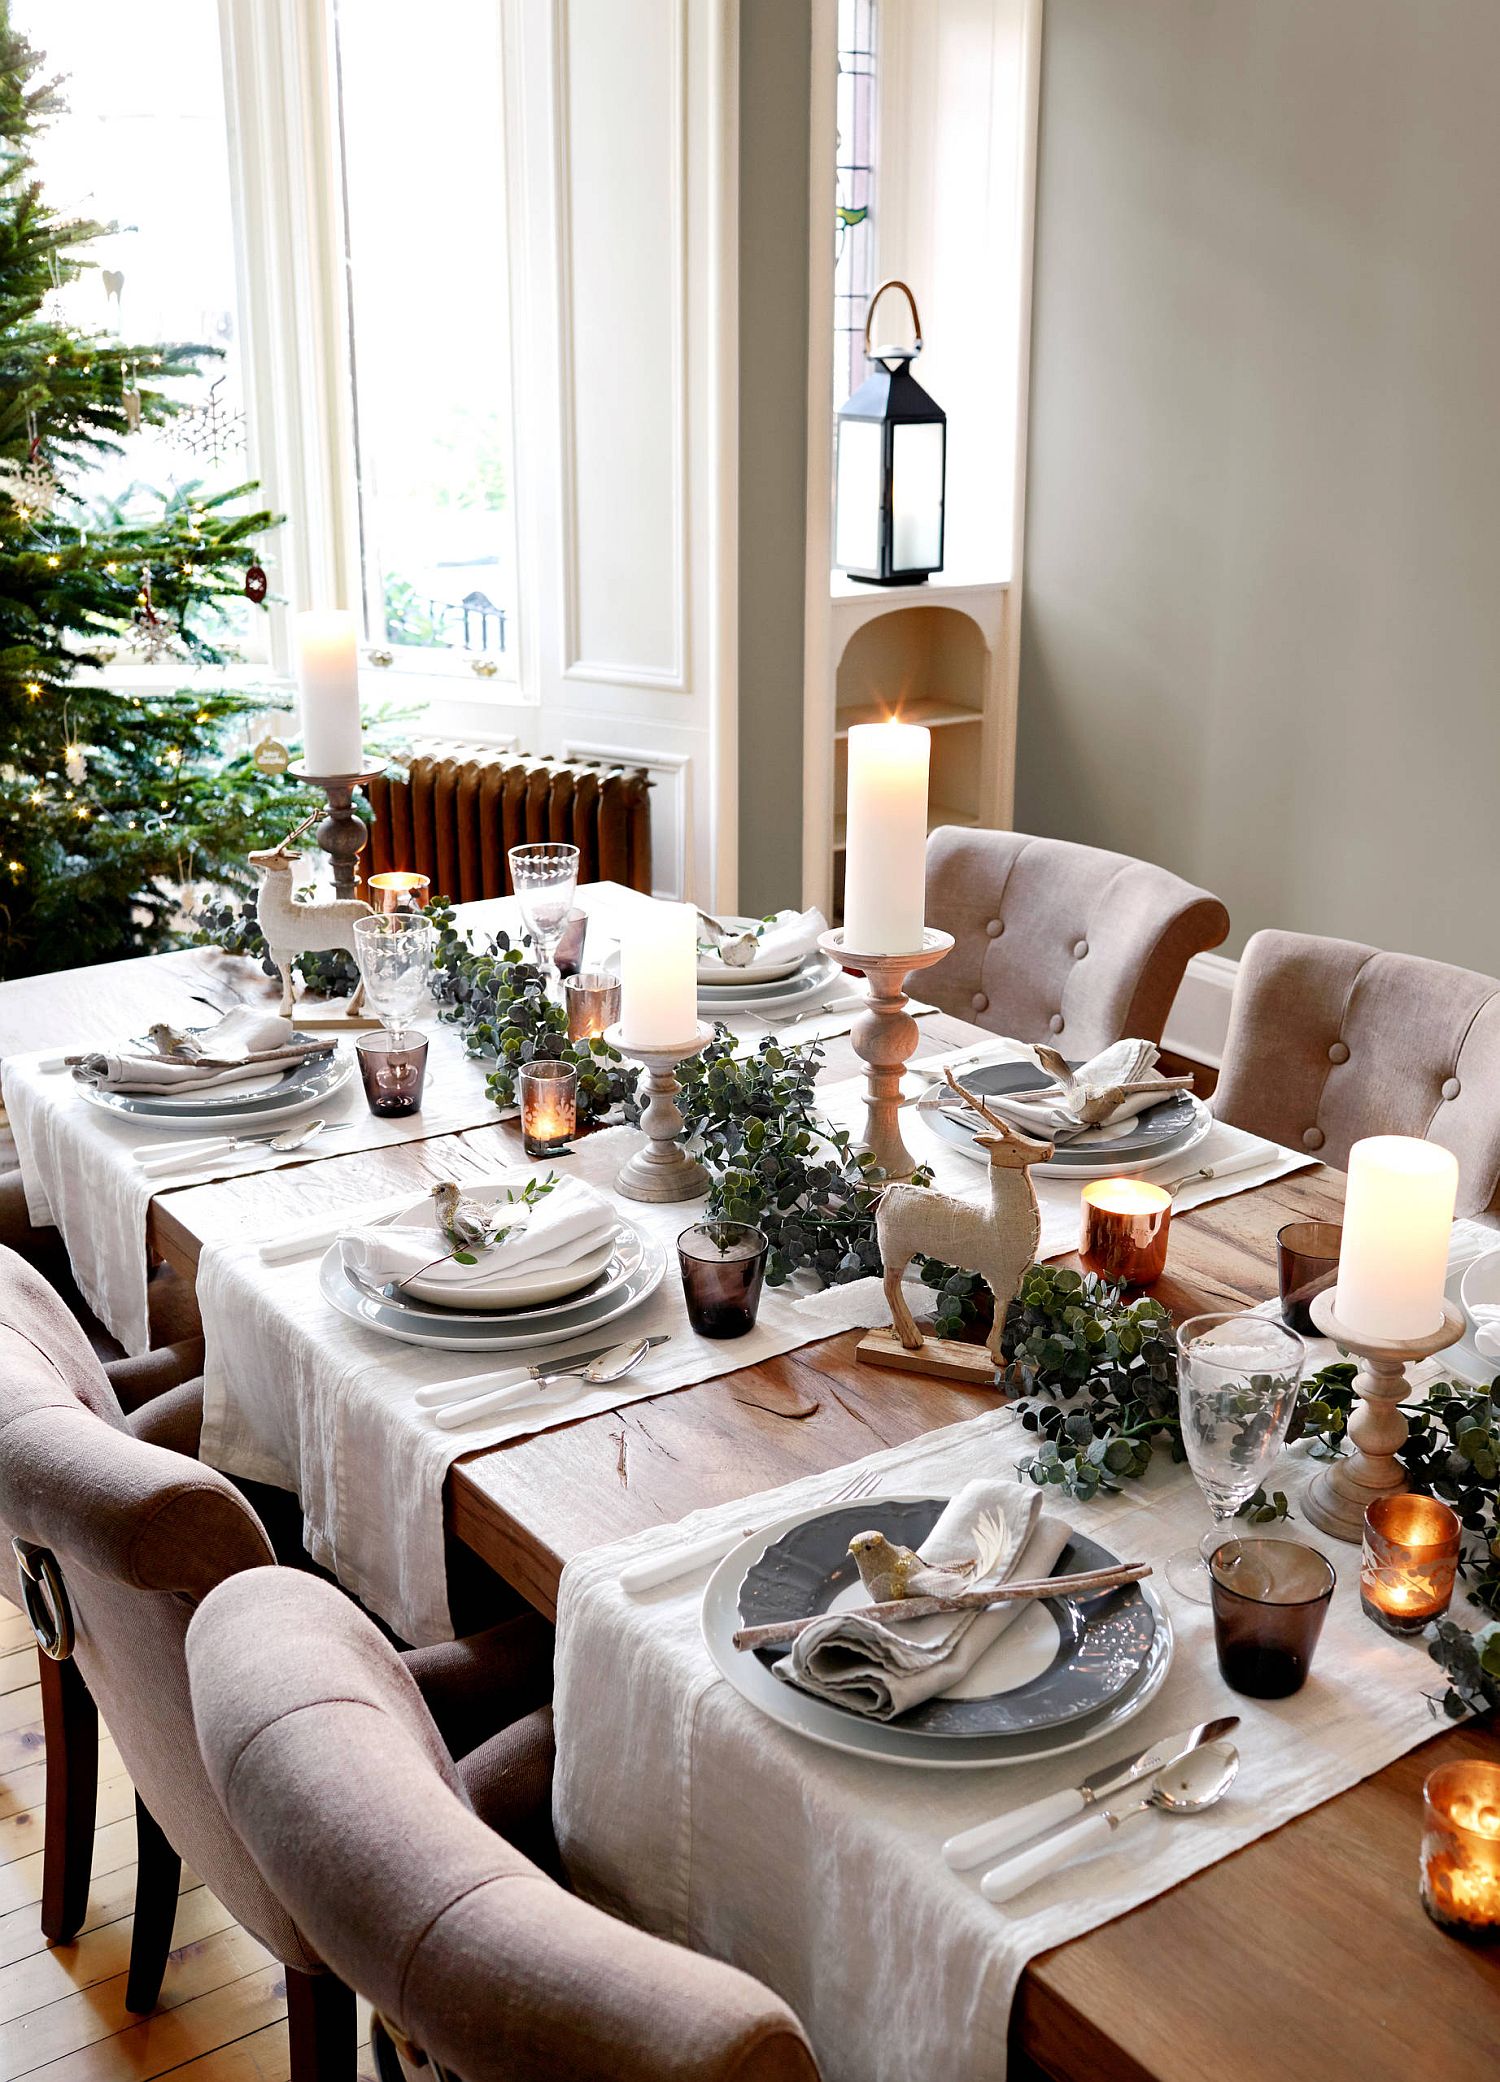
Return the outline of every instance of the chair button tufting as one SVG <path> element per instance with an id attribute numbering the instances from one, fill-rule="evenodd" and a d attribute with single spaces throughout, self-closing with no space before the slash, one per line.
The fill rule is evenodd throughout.
<path id="1" fill-rule="evenodd" d="M 1442 1099 L 1449 1101 L 1456 1100 L 1461 1093 L 1461 1083 L 1457 1077 L 1450 1077 L 1444 1081 L 1441 1090 Z"/>
<path id="2" fill-rule="evenodd" d="M 1089 946 L 1087 940 L 1080 939 L 1073 948 L 1074 959 L 1081 960 L 1088 956 Z"/>
<path id="3" fill-rule="evenodd" d="M 1304 1131 L 1301 1139 L 1304 1147 L 1309 1150 L 1316 1150 L 1322 1147 L 1325 1139 L 1323 1131 L 1316 1127 L 1311 1127 Z"/>
<path id="4" fill-rule="evenodd" d="M 997 918 L 987 921 L 985 928 L 986 935 L 992 939 L 999 937 L 1004 929 L 1003 922 Z"/>
<path id="5" fill-rule="evenodd" d="M 1348 1046 L 1341 1041 L 1336 1041 L 1328 1048 L 1328 1060 L 1331 1064 L 1340 1065 L 1348 1061 L 1350 1053 Z"/>
<path id="6" fill-rule="evenodd" d="M 1055 1034 L 1062 1033 L 1064 1026 L 1064 1016 L 1059 1012 L 1054 1014 L 1050 1017 L 1049 1024 L 1050 1030 Z"/>
<path id="7" fill-rule="evenodd" d="M 983 1013 L 988 1009 L 989 1001 L 987 994 L 983 992 L 976 992 L 971 999 L 971 1009 L 977 1013 Z"/>

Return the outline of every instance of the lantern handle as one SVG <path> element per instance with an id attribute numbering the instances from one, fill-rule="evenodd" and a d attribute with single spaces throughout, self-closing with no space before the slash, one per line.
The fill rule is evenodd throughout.
<path id="1" fill-rule="evenodd" d="M 913 356 L 921 351 L 923 345 L 920 320 L 914 296 L 909 286 L 899 278 L 889 278 L 878 286 L 871 297 L 868 307 L 864 335 L 864 349 L 866 358 L 875 358 L 872 346 L 872 327 L 876 306 L 883 295 L 889 290 L 899 290 L 905 297 L 910 310 L 915 338 Z"/>

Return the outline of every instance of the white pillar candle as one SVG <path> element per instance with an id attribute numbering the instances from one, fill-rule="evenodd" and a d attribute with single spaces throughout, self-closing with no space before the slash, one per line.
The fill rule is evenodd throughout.
<path id="1" fill-rule="evenodd" d="M 635 907 L 622 919 L 620 953 L 621 999 L 620 1030 L 624 1047 L 665 1047 L 690 1042 L 697 1032 L 697 911 L 691 904 L 653 902 Z"/>
<path id="2" fill-rule="evenodd" d="M 1376 1136 L 1356 1142 L 1350 1150 L 1335 1309 L 1340 1322 L 1352 1333 L 1390 1341 L 1417 1340 L 1438 1329 L 1442 1321 L 1449 1244 L 1458 1182 L 1458 1164 L 1452 1153 L 1436 1144 L 1405 1136 Z"/>
<path id="3" fill-rule="evenodd" d="M 355 623 L 353 615 L 343 611 L 303 612 L 294 618 L 294 637 L 304 769 L 312 775 L 328 777 L 361 773 L 363 761 Z"/>
<path id="4" fill-rule="evenodd" d="M 923 940 L 930 734 L 926 727 L 892 722 L 856 725 L 849 729 L 844 941 L 852 952 L 890 955 L 919 951 Z"/>

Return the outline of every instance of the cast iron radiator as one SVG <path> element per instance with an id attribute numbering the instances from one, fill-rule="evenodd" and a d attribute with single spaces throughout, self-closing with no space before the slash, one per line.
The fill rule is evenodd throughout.
<path id="1" fill-rule="evenodd" d="M 413 756 L 405 782 L 376 779 L 366 789 L 376 819 L 359 863 L 364 874 L 405 869 L 429 875 L 433 892 L 462 902 L 511 893 L 506 854 L 511 846 L 545 840 L 572 842 L 580 848 L 579 881 L 608 879 L 648 893 L 652 885 L 648 770 L 599 761 L 563 761 L 492 749 L 460 747 Z"/>

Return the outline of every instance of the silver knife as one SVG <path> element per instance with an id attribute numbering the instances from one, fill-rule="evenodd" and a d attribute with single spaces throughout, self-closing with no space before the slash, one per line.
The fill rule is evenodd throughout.
<path id="1" fill-rule="evenodd" d="M 1085 1813 L 1095 1803 L 1160 1770 L 1167 1762 L 1225 1735 L 1239 1725 L 1239 1715 L 1227 1715 L 1165 1737 L 1083 1779 L 1078 1786 L 1025 1805 L 949 1838 L 942 1847 L 945 1862 L 956 1871 L 991 1862 L 1007 1851 Z"/>
<path id="2" fill-rule="evenodd" d="M 567 1361 L 550 1363 L 540 1362 L 529 1366 L 526 1371 L 531 1380 L 541 1385 L 585 1371 L 595 1362 L 614 1352 L 624 1352 L 639 1344 L 642 1354 L 668 1341 L 668 1334 L 660 1333 L 646 1336 L 638 1340 L 617 1341 L 573 1355 Z"/>

